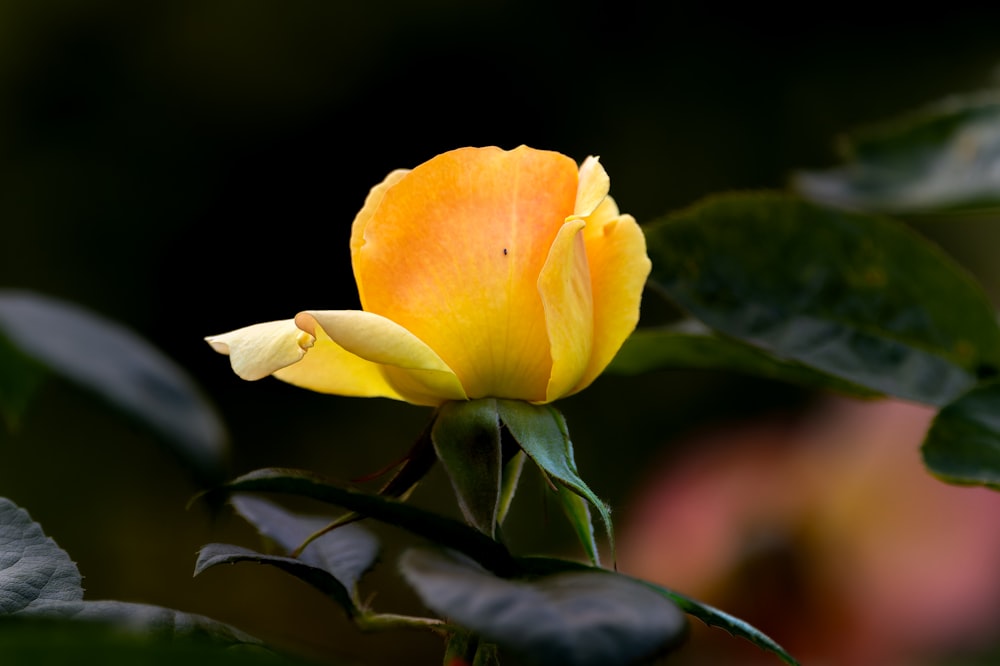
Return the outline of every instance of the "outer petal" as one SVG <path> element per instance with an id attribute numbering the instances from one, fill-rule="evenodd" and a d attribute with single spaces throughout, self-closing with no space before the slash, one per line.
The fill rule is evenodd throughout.
<path id="1" fill-rule="evenodd" d="M 292 319 L 258 324 L 206 339 L 216 351 L 230 356 L 231 363 L 236 374 L 245 380 L 257 380 L 272 374 L 279 379 L 314 391 L 360 397 L 383 397 L 404 399 L 388 382 L 379 365 L 355 356 L 337 345 L 320 329 L 309 332 L 301 330 Z"/>
<path id="2" fill-rule="evenodd" d="M 611 197 L 607 197 L 588 219 L 583 235 L 590 269 L 594 314 L 594 339 L 590 362 L 580 381 L 570 393 L 574 393 L 585 388 L 603 371 L 638 323 L 642 292 L 651 269 L 651 263 L 646 253 L 646 243 L 641 229 L 632 216 L 619 214 L 617 206 Z"/>
<path id="3" fill-rule="evenodd" d="M 589 155 L 579 167 L 579 182 L 574 211 L 574 215 L 586 218 L 592 214 L 608 194 L 610 187 L 610 179 L 606 171 L 599 162 L 599 158 Z"/>
<path id="4" fill-rule="evenodd" d="M 379 367 L 386 383 L 405 400 L 415 404 L 436 405 L 448 400 L 463 400 L 467 397 L 457 377 L 433 350 L 409 331 L 392 321 L 376 314 L 359 311 L 309 311 L 297 314 L 295 321 L 297 326 L 321 339 L 323 333 L 340 348 L 359 359 Z"/>
<path id="5" fill-rule="evenodd" d="M 257 380 L 272 374 L 276 371 L 299 361 L 314 343 L 314 337 L 296 327 L 293 319 L 256 324 L 223 334 L 207 337 L 206 340 L 215 351 L 229 356 L 233 370 L 241 378 L 252 381 Z"/>
<path id="6" fill-rule="evenodd" d="M 551 347 L 552 368 L 544 402 L 553 401 L 566 394 L 578 384 L 587 368 L 592 354 L 593 334 L 593 309 L 590 274 L 585 246 L 581 232 L 586 223 L 579 219 L 572 219 L 561 227 L 538 280 L 538 289 L 544 306 L 546 326 Z"/>
<path id="7" fill-rule="evenodd" d="M 461 149 L 442 154 L 423 164 L 384 190 L 380 204 L 355 231 L 361 240 L 353 244 L 353 262 L 364 309 L 391 319 L 425 342 L 457 374 L 470 398 L 491 396 L 543 401 L 547 397 L 551 360 L 543 306 L 536 283 L 557 233 L 574 209 L 578 176 L 576 164 L 564 155 L 522 147 L 508 152 L 497 148 Z"/>
<path id="8" fill-rule="evenodd" d="M 355 217 L 352 226 L 352 232 L 350 242 L 350 247 L 352 258 L 364 242 L 364 233 L 368 223 L 374 214 L 383 199 L 385 192 L 409 173 L 409 169 L 398 169 L 391 172 L 382 182 L 371 189 L 362 208 Z M 355 279 L 358 286 L 359 294 L 363 304 L 364 300 L 361 280 L 359 279 L 357 262 L 354 266 Z"/>

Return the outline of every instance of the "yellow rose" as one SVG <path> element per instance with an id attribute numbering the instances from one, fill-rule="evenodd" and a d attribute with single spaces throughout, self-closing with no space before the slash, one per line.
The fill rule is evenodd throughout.
<path id="1" fill-rule="evenodd" d="M 601 373 L 637 324 L 642 290 L 651 267 L 641 229 L 632 216 L 620 214 L 609 192 L 609 178 L 597 159 L 589 156 L 579 167 L 565 155 L 521 146 L 509 152 L 496 148 L 463 148 L 439 155 L 412 170 L 396 170 L 371 191 L 353 223 L 350 245 L 354 272 L 363 310 L 305 311 L 288 320 L 258 324 L 206 339 L 216 351 L 230 356 L 235 373 L 250 381 L 270 375 L 304 388 L 338 395 L 392 398 L 434 407 L 447 401 L 494 397 L 546 403 L 582 390 Z"/>

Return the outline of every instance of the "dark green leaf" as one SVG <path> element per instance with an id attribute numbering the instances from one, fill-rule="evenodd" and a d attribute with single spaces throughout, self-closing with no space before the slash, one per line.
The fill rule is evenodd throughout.
<path id="1" fill-rule="evenodd" d="M 604 523 L 614 559 L 614 537 L 609 508 L 591 490 L 580 477 L 575 464 L 572 445 L 565 422 L 561 414 L 549 405 L 532 405 L 521 401 L 497 400 L 500 418 L 514 439 L 543 472 L 588 501 L 598 510 Z M 582 544 L 588 552 L 592 551 L 592 539 L 582 538 Z"/>
<path id="2" fill-rule="evenodd" d="M 0 417 L 9 429 L 13 430 L 19 425 L 20 417 L 27 408 L 30 401 L 47 374 L 42 366 L 22 353 L 0 333 L 0 393 Z"/>
<path id="3" fill-rule="evenodd" d="M 937 414 L 927 434 L 922 447 L 922 453 L 925 463 L 931 472 L 949 482 L 963 484 L 978 484 L 1000 488 L 1000 383 L 993 382 L 976 388 L 945 407 Z"/>
<path id="4" fill-rule="evenodd" d="M 496 402 L 493 398 L 480 400 L 447 402 L 439 410 L 431 434 L 435 450 L 450 479 L 463 514 L 468 522 L 490 537 L 494 537 L 500 498 L 501 466 L 500 432 Z"/>
<path id="5" fill-rule="evenodd" d="M 626 577 L 653 590 L 669 599 L 685 612 L 710 626 L 723 629 L 735 637 L 742 638 L 767 651 L 773 653 L 788 665 L 798 666 L 798 662 L 772 639 L 746 622 L 720 610 L 658 585 L 640 579 Z M 591 570 L 592 567 L 568 560 L 540 557 L 519 558 L 519 562 L 525 571 L 532 575 L 541 576 L 574 571 Z"/>
<path id="6" fill-rule="evenodd" d="M 847 135 L 838 143 L 844 165 L 825 171 L 805 171 L 795 177 L 793 185 L 801 194 L 820 202 L 861 210 L 894 214 L 913 214 L 1000 211 L 1000 92 L 990 91 L 972 95 L 951 97 L 906 115 Z"/>
<path id="7" fill-rule="evenodd" d="M 349 509 L 376 520 L 399 527 L 431 541 L 464 553 L 500 575 L 511 572 L 516 568 L 512 557 L 505 547 L 477 530 L 463 523 L 390 498 L 370 494 L 341 486 L 307 471 L 280 469 L 260 469 L 242 476 L 215 490 L 201 494 L 205 500 L 211 502 L 221 497 L 235 493 L 258 492 L 279 493 L 308 498 Z"/>
<path id="8" fill-rule="evenodd" d="M 227 433 L 215 411 L 188 375 L 148 342 L 120 325 L 72 304 L 24 291 L 0 290 L 0 334 L 21 352 L 48 369 L 95 393 L 148 427 L 208 481 L 217 481 L 223 473 L 228 454 Z"/>
<path id="9" fill-rule="evenodd" d="M 359 613 L 350 589 L 329 572 L 295 558 L 262 554 L 239 546 L 215 543 L 204 546 L 199 553 L 194 572 L 195 577 L 208 569 L 223 564 L 233 564 L 239 562 L 251 562 L 275 567 L 299 579 L 320 591 L 341 605 L 351 618 Z"/>
<path id="10" fill-rule="evenodd" d="M 402 573 L 429 608 L 532 663 L 572 666 L 609 666 L 630 664 L 663 653 L 683 636 L 686 628 L 684 616 L 673 603 L 639 583 L 614 573 L 599 569 L 564 572 L 523 581 L 498 578 L 459 554 L 421 549 L 406 551 L 401 560 Z"/>
<path id="11" fill-rule="evenodd" d="M 763 350 L 733 339 L 714 334 L 700 323 L 689 320 L 678 326 L 637 329 L 627 340 L 606 371 L 624 375 L 633 375 L 656 369 L 711 369 L 738 372 L 812 388 L 828 390 L 851 396 L 864 398 L 877 397 L 878 393 L 794 361 L 782 360 Z"/>
<path id="12" fill-rule="evenodd" d="M 362 575 L 372 567 L 376 560 L 379 550 L 379 540 L 368 530 L 358 524 L 348 524 L 339 527 L 322 535 L 309 543 L 298 556 L 299 561 L 327 572 L 337 579 L 347 590 L 352 591 Z M 231 498 L 231 502 L 239 514 L 256 527 L 261 534 L 277 543 L 288 554 L 294 551 L 314 533 L 326 527 L 332 521 L 330 517 L 310 516 L 293 513 L 274 503 L 261 498 L 244 495 L 237 495 Z"/>
<path id="13" fill-rule="evenodd" d="M 204 616 L 146 604 L 100 600 L 96 601 L 52 601 L 36 604 L 20 614 L 41 618 L 70 619 L 83 622 L 98 622 L 146 636 L 172 639 L 177 638 L 195 638 L 225 644 L 260 644 L 257 639 L 235 628 Z"/>
<path id="14" fill-rule="evenodd" d="M 5 498 L 0 498 L 0 616 L 32 609 L 49 602 L 76 602 L 84 598 L 80 572 L 67 554 L 50 538 L 45 535 L 40 526 L 31 519 L 27 512 Z"/>
<path id="15" fill-rule="evenodd" d="M 993 309 L 979 286 L 944 253 L 903 226 L 888 219 L 838 211 L 779 194 L 759 193 L 717 196 L 645 228 L 649 251 L 653 261 L 652 282 L 662 288 L 675 302 L 716 331 L 761 348 L 781 359 L 797 362 L 882 393 L 940 407 L 972 387 L 980 377 L 995 375 L 1000 367 L 1000 333 Z"/>
<path id="16" fill-rule="evenodd" d="M 99 664 L 103 666 L 172 666 L 182 664 L 189 666 L 305 666 L 303 662 L 278 654 L 259 646 L 247 644 L 223 645 L 194 637 L 150 636 L 134 632 L 122 632 L 121 627 L 106 623 L 20 615 L 0 617 L 0 663 L 13 665 L 50 666 L 64 666 L 72 664 Z"/>

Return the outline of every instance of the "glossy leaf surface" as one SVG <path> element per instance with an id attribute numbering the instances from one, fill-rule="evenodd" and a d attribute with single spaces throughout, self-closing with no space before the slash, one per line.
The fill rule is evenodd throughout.
<path id="1" fill-rule="evenodd" d="M 995 375 L 1000 367 L 1000 334 L 992 307 L 978 285 L 944 253 L 902 225 L 887 219 L 839 211 L 771 192 L 717 196 L 645 228 L 653 265 L 652 281 L 681 307 L 716 331 L 752 344 L 781 359 L 800 363 L 878 392 L 937 406 L 948 403 L 984 377 Z"/>
<path id="2" fill-rule="evenodd" d="M 512 580 L 499 578 L 454 552 L 414 549 L 405 553 L 401 561 L 403 574 L 427 606 L 438 613 L 533 664 L 561 664 L 567 666 L 612 666 L 629 664 L 664 652 L 683 635 L 686 626 L 684 616 L 674 604 L 639 583 L 613 573 L 597 569 L 558 573 L 529 580 Z"/>

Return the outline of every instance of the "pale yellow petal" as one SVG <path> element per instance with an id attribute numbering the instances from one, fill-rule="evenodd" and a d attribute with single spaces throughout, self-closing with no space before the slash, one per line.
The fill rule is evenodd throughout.
<path id="1" fill-rule="evenodd" d="M 579 179 L 574 212 L 574 216 L 587 217 L 591 215 L 608 194 L 610 187 L 610 179 L 606 171 L 599 161 L 599 157 L 589 156 L 584 160 L 579 169 Z"/>
<path id="2" fill-rule="evenodd" d="M 467 397 L 464 388 L 455 374 L 436 352 L 404 327 L 384 317 L 369 311 L 310 311 L 299 313 L 294 321 L 300 328 L 319 337 L 319 328 L 338 346 L 357 357 L 380 367 L 387 383 L 405 400 L 419 404 L 439 404 L 447 400 L 461 400 Z"/>
<path id="3" fill-rule="evenodd" d="M 572 392 L 576 392 L 588 386 L 606 367 L 638 323 L 642 293 L 651 268 L 651 263 L 646 253 L 646 244 L 642 230 L 631 215 L 618 215 L 618 209 L 612 198 L 608 196 L 589 219 L 583 235 L 590 269 L 594 312 L 594 328 L 593 349 L 588 367 Z"/>
<path id="4" fill-rule="evenodd" d="M 314 342 L 313 336 L 299 329 L 292 320 L 282 320 L 256 324 L 223 334 L 207 337 L 206 340 L 217 352 L 228 355 L 234 372 L 240 377 L 247 380 L 257 380 L 270 375 L 276 371 L 299 361 Z"/>
<path id="5" fill-rule="evenodd" d="M 552 367 L 544 402 L 553 401 L 566 394 L 580 382 L 591 358 L 593 338 L 593 305 L 591 295 L 591 281 L 585 245 L 581 231 L 586 224 L 583 220 L 575 219 L 563 225 L 553 244 L 538 281 L 538 289 L 543 303 L 552 361 Z"/>
<path id="6" fill-rule="evenodd" d="M 274 372 L 274 377 L 291 384 L 317 392 L 356 397 L 382 397 L 410 401 L 390 385 L 381 365 L 361 358 L 347 351 L 332 341 L 321 327 L 312 327 L 315 343 L 300 361 Z M 301 335 L 311 335 L 303 331 Z M 422 401 L 416 404 L 429 404 Z"/>

